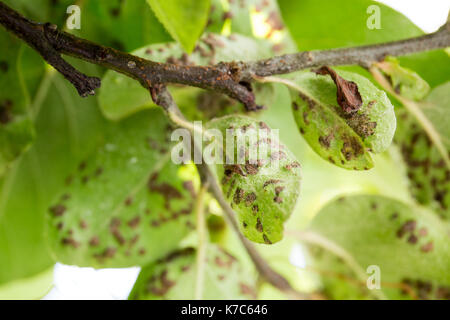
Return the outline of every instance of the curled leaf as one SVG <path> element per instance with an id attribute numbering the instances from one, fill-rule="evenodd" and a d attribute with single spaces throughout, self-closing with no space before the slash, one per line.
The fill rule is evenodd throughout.
<path id="1" fill-rule="evenodd" d="M 348 81 L 339 76 L 334 70 L 327 66 L 325 66 L 315 71 L 317 74 L 324 75 L 329 74 L 337 86 L 337 102 L 342 108 L 344 112 L 349 114 L 358 111 L 362 104 L 362 99 L 360 94 L 356 83 L 352 81 Z"/>
<path id="2" fill-rule="evenodd" d="M 290 216 L 296 204 L 300 191 L 300 165 L 290 151 L 278 140 L 277 131 L 269 128 L 265 123 L 244 116 L 229 116 L 217 119 L 208 123 L 208 129 L 218 129 L 224 138 L 228 134 L 236 137 L 237 143 L 232 139 L 224 141 L 224 147 L 217 152 L 223 154 L 224 164 L 216 164 L 218 178 L 221 182 L 224 195 L 238 215 L 240 229 L 247 238 L 255 242 L 269 244 L 280 241 L 283 236 L 283 224 Z M 229 160 L 235 160 L 228 163 Z"/>
<path id="3" fill-rule="evenodd" d="M 321 157 L 338 166 L 353 170 L 367 170 L 373 167 L 373 161 L 370 153 L 380 153 L 387 149 L 391 143 L 395 131 L 396 121 L 393 107 L 384 91 L 379 90 L 368 79 L 356 74 L 337 70 L 334 75 L 337 85 L 329 78 L 310 72 L 300 72 L 294 76 L 290 90 L 291 94 L 294 117 L 300 132 L 309 144 Z M 358 108 L 360 99 L 362 103 Z"/>

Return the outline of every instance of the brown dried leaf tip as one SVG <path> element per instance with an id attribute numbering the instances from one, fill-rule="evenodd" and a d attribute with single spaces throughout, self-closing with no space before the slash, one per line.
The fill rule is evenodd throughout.
<path id="1" fill-rule="evenodd" d="M 363 102 L 356 83 L 344 79 L 337 74 L 334 70 L 327 66 L 325 66 L 315 71 L 316 74 L 323 75 L 329 74 L 337 86 L 337 102 L 342 108 L 345 113 L 353 113 L 357 111 L 361 107 Z"/>

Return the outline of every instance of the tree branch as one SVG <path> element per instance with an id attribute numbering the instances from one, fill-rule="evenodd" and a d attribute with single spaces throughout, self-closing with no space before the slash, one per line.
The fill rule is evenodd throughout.
<path id="1" fill-rule="evenodd" d="M 337 49 L 308 51 L 285 55 L 259 61 L 243 63 L 238 64 L 241 70 L 241 80 L 249 81 L 253 76 L 262 77 L 290 73 L 305 69 L 319 67 L 327 65 L 359 65 L 365 68 L 369 68 L 373 63 L 382 61 L 387 56 L 399 56 L 426 51 L 445 48 L 450 46 L 450 22 L 446 22 L 437 32 L 413 38 L 392 42 L 383 43 L 379 44 Z"/>
<path id="2" fill-rule="evenodd" d="M 75 69 L 62 58 L 61 54 L 72 56 L 119 72 L 140 82 L 143 87 L 153 92 L 158 86 L 172 83 L 192 86 L 223 93 L 243 103 L 248 111 L 259 109 L 255 102 L 255 98 L 248 83 L 252 81 L 254 76 L 262 77 L 293 72 L 304 69 L 326 65 L 351 65 L 356 64 L 367 68 L 374 62 L 383 60 L 386 55 L 398 56 L 416 52 L 450 47 L 450 32 L 448 23 L 437 32 L 419 37 L 394 42 L 342 49 L 309 51 L 275 57 L 263 61 L 222 63 L 212 66 L 190 66 L 165 63 L 159 63 L 148 60 L 85 40 L 57 29 L 55 25 L 37 23 L 27 19 L 0 1 L 0 22 L 6 29 L 22 39 L 38 52 L 47 62 L 64 75 L 76 88 L 81 96 L 94 94 L 94 90 L 100 86 L 100 79 L 86 76 Z"/>

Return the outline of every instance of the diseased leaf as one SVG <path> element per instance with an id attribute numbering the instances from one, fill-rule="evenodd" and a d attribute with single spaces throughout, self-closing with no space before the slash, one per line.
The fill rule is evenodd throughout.
<path id="1" fill-rule="evenodd" d="M 138 50 L 132 54 L 157 62 L 164 62 L 185 65 L 206 65 L 245 59 L 253 60 L 271 57 L 270 47 L 266 42 L 235 35 L 228 37 L 207 34 L 201 39 L 192 55 L 187 55 L 178 44 L 173 43 L 152 45 Z M 107 118 L 115 120 L 120 119 L 140 110 L 154 106 L 149 93 L 136 81 L 113 71 L 108 71 L 103 78 L 99 96 L 99 102 L 102 110 Z M 236 109 L 235 102 L 217 93 L 205 94 L 204 90 L 193 88 L 182 88 L 178 86 L 170 89 L 175 99 L 183 106 L 183 101 L 193 100 L 197 103 L 200 110 L 210 116 L 220 114 L 227 107 L 231 105 Z"/>
<path id="2" fill-rule="evenodd" d="M 429 206 L 439 214 L 443 219 L 450 219 L 450 169 L 447 162 L 427 134 L 419 122 L 405 109 L 396 108 L 396 112 L 399 122 L 395 137 L 395 142 L 400 146 L 405 163 L 407 164 L 408 176 L 410 180 L 410 189 L 412 194 L 420 204 Z M 450 154 L 450 115 L 447 108 L 450 104 L 450 81 L 440 86 L 436 87 L 424 101 L 416 104 L 430 122 L 442 143 L 447 153 Z"/>
<path id="3" fill-rule="evenodd" d="M 196 277 L 196 250 L 191 248 L 187 248 L 182 250 L 174 252 L 164 259 L 143 268 L 129 297 L 132 300 L 147 300 L 166 299 L 173 300 L 188 299 L 195 299 Z M 207 253 L 204 278 L 203 299 L 255 299 L 256 295 L 254 278 L 235 257 L 215 245 L 209 245 Z"/>
<path id="4" fill-rule="evenodd" d="M 412 100 L 421 100 L 430 92 L 430 88 L 427 82 L 421 78 L 418 74 L 411 70 L 400 66 L 400 65 L 397 59 L 392 57 L 387 57 L 384 61 L 376 65 L 388 76 L 388 77 L 392 87 L 393 87 L 397 94 Z"/>
<path id="5" fill-rule="evenodd" d="M 325 294 L 333 299 L 383 297 L 394 299 L 450 299 L 450 276 L 448 272 L 450 268 L 450 252 L 448 227 L 428 211 L 407 205 L 396 200 L 379 196 L 358 195 L 340 198 L 324 207 L 314 219 L 310 228 L 314 233 L 327 240 L 309 241 L 314 269 L 322 275 Z M 367 290 L 366 281 L 369 276 L 373 276 L 376 268 L 379 272 L 381 289 Z M 365 272 L 369 266 L 376 266 L 370 271 Z M 374 283 L 372 278 L 369 283 Z"/>
<path id="6" fill-rule="evenodd" d="M 45 216 L 52 199 L 64 184 L 64 180 L 67 175 L 97 144 L 102 131 L 103 120 L 93 97 L 81 99 L 72 85 L 61 76 L 52 71 L 48 71 L 42 80 L 39 91 L 40 100 L 34 100 L 36 139 L 32 146 L 13 164 L 11 168 L 0 181 L 0 260 L 9 262 L 0 264 L 0 283 L 33 276 L 49 268 L 54 262 L 48 251 L 47 240 L 44 233 L 45 221 Z"/>
<path id="7" fill-rule="evenodd" d="M 300 72 L 293 78 L 297 88 L 291 88 L 292 106 L 295 119 L 301 133 L 313 150 L 326 160 L 342 168 L 357 170 L 368 170 L 374 166 L 370 152 L 379 153 L 387 149 L 391 143 L 395 131 L 396 123 L 393 107 L 385 93 L 374 86 L 370 81 L 359 75 L 343 71 L 337 71 L 336 77 L 340 75 L 340 82 L 346 81 L 352 83 L 353 90 L 358 93 L 354 97 L 362 98 L 362 104 L 359 108 L 357 102 L 352 102 L 353 107 L 349 105 L 348 99 L 344 99 L 342 92 L 328 76 L 317 75 L 311 72 Z"/>
<path id="8" fill-rule="evenodd" d="M 186 52 L 191 53 L 194 48 L 197 41 L 200 38 L 207 23 L 209 10 L 210 10 L 210 0 L 198 0 L 194 1 L 188 0 L 147 0 L 148 3 L 161 23 L 165 26 L 166 30 L 170 33 L 172 37 L 180 43 Z"/>
<path id="9" fill-rule="evenodd" d="M 223 164 L 217 164 L 217 176 L 222 185 L 224 195 L 238 215 L 240 229 L 247 238 L 255 242 L 269 244 L 280 241 L 283 236 L 283 224 L 290 216 L 296 204 L 300 191 L 300 165 L 290 151 L 278 141 L 277 132 L 272 132 L 265 123 L 244 116 L 229 116 L 217 119 L 208 123 L 208 129 L 217 129 L 222 133 L 224 146 L 219 144 L 219 149 L 215 154 L 223 154 Z M 226 139 L 227 134 L 236 135 L 236 143 L 231 139 Z"/>
<path id="10" fill-rule="evenodd" d="M 34 128 L 33 121 L 31 117 L 30 100 L 35 93 L 44 70 L 44 65 L 41 58 L 27 47 L 20 40 L 2 30 L 0 32 L 0 46 L 8 48 L 0 58 L 0 146 L 0 176 L 6 171 L 8 166 L 24 152 L 30 145 L 34 138 Z"/>
<path id="11" fill-rule="evenodd" d="M 171 128 L 166 117 L 159 108 L 140 113 L 120 123 L 111 125 L 106 131 L 104 143 L 92 156 L 80 162 L 78 168 L 65 178 L 67 186 L 52 203 L 48 210 L 48 232 L 51 248 L 55 256 L 60 262 L 82 266 L 105 267 L 127 267 L 135 265 L 144 265 L 161 258 L 177 247 L 180 240 L 192 230 L 194 219 L 191 215 L 193 200 L 196 196 L 194 186 L 195 170 L 190 179 L 181 174 L 186 168 L 175 165 L 170 158 L 170 138 Z"/>

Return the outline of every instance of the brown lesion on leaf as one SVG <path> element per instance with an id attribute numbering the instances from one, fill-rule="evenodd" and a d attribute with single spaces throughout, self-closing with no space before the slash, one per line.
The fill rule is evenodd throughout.
<path id="1" fill-rule="evenodd" d="M 337 89 L 337 101 L 340 106 L 344 112 L 348 114 L 353 113 L 359 110 L 363 103 L 362 98 L 359 92 L 357 84 L 355 82 L 346 80 L 341 77 L 331 68 L 327 66 L 323 66 L 323 67 L 315 71 L 316 74 L 323 75 L 330 75 L 336 85 Z"/>
<path id="2" fill-rule="evenodd" d="M 13 116 L 12 111 L 13 103 L 11 100 L 7 99 L 0 103 L 0 123 L 1 125 L 5 125 L 9 123 L 13 120 Z"/>
<path id="3" fill-rule="evenodd" d="M 152 174 L 149 179 L 147 184 L 149 192 L 153 192 L 158 193 L 164 197 L 165 203 L 165 207 L 166 209 L 170 209 L 170 204 L 171 200 L 176 199 L 182 199 L 183 197 L 180 191 L 174 187 L 167 183 L 159 183 L 157 182 L 159 175 L 157 172 L 153 174 Z"/>
<path id="4" fill-rule="evenodd" d="M 255 227 L 258 232 L 262 233 L 264 230 L 263 231 L 263 226 L 261 222 L 260 218 L 257 218 L 257 221 Z"/>
<path id="5" fill-rule="evenodd" d="M 325 148 L 327 149 L 330 148 L 331 142 L 334 138 L 334 135 L 331 133 L 325 136 L 320 136 L 318 140 L 321 145 Z"/>
<path id="6" fill-rule="evenodd" d="M 269 238 L 268 238 L 266 234 L 263 234 L 263 239 L 265 244 L 272 244 L 272 243 Z"/>
<path id="7" fill-rule="evenodd" d="M 364 148 L 361 144 L 356 137 L 344 135 L 342 138 L 343 142 L 343 147 L 341 148 L 341 152 L 344 157 L 347 161 L 350 161 L 355 159 L 364 154 Z"/>
<path id="8" fill-rule="evenodd" d="M 377 122 L 373 121 L 370 121 L 369 117 L 364 113 L 358 114 L 360 113 L 353 113 L 351 114 L 346 116 L 345 119 L 346 123 L 361 137 L 364 139 L 368 137 L 373 135 L 377 126 Z"/>
<path id="9" fill-rule="evenodd" d="M 58 204 L 49 208 L 50 213 L 55 217 L 60 217 L 65 213 L 67 209 L 64 205 L 60 204 Z"/>
<path id="10" fill-rule="evenodd" d="M 240 189 L 242 188 L 237 187 L 234 194 L 233 198 L 233 202 L 236 204 L 239 204 L 242 200 L 244 196 L 244 190 Z"/>
<path id="11" fill-rule="evenodd" d="M 257 196 L 255 196 L 257 195 L 253 192 L 246 194 L 245 202 L 247 206 L 249 206 L 255 201 L 256 201 Z"/>

